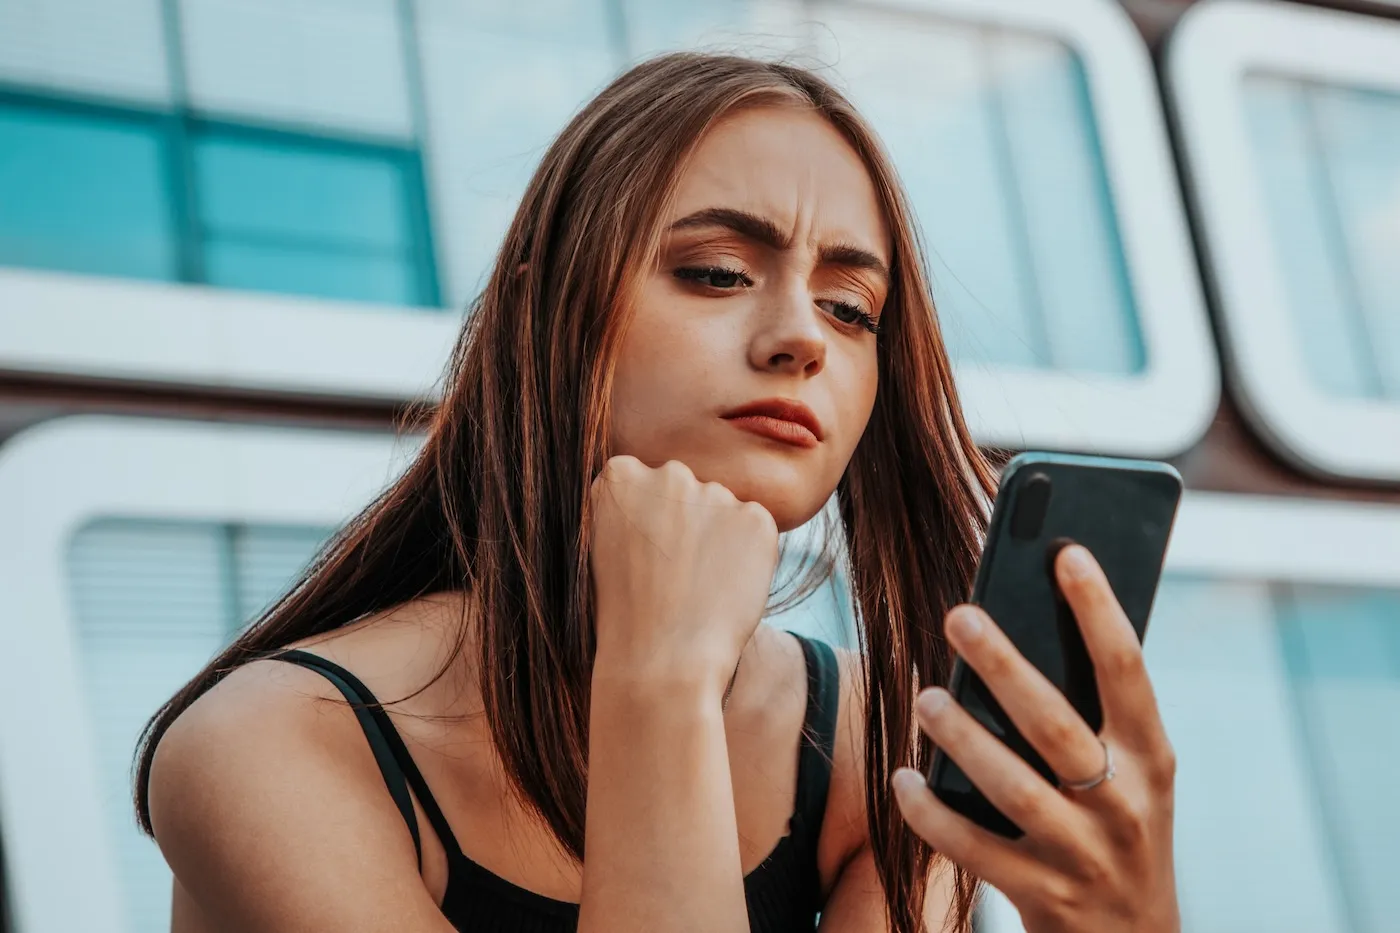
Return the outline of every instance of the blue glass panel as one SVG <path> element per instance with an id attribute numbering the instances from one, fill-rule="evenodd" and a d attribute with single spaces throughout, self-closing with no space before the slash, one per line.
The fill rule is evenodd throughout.
<path id="1" fill-rule="evenodd" d="M 967 26 L 911 13 L 850 10 L 823 4 L 821 20 L 831 28 L 839 67 L 854 100 L 884 138 L 909 191 L 931 253 L 934 289 L 950 350 L 960 362 L 1117 373 L 1137 372 L 1144 365 L 1144 353 L 1082 66 L 1073 51 L 1051 38 Z"/>
<path id="2" fill-rule="evenodd" d="M 233 288 L 270 291 L 327 298 L 395 304 L 413 304 L 419 300 L 418 285 L 411 263 L 405 258 L 393 255 L 359 254 L 338 250 L 274 243 L 254 243 L 212 238 L 205 244 L 205 276 L 210 284 Z"/>
<path id="3" fill-rule="evenodd" d="M 171 875 L 155 843 L 137 830 L 130 797 L 130 766 L 139 732 L 154 711 L 205 664 L 256 609 L 289 584 L 327 534 L 315 528 L 234 528 L 210 523 L 102 520 L 80 529 L 71 542 L 67 568 L 76 621 L 77 646 L 94 742 L 101 801 L 125 907 L 123 928 L 131 933 L 154 933 L 170 929 Z"/>
<path id="4" fill-rule="evenodd" d="M 1343 397 L 1400 399 L 1400 264 L 1394 260 L 1400 253 L 1400 95 L 1319 86 L 1271 76 L 1250 76 L 1245 85 L 1245 113 L 1275 252 L 1310 377 L 1323 391 Z"/>
<path id="5" fill-rule="evenodd" d="M 1354 933 L 1381 933 L 1392 929 L 1400 912 L 1400 887 L 1394 883 L 1400 872 L 1400 795 L 1396 791 L 1396 775 L 1400 773 L 1400 591 L 1372 591 L 1317 587 L 1297 587 L 1279 590 L 1280 628 L 1302 735 L 1309 749 L 1316 797 L 1325 815 L 1337 883 L 1345 898 Z"/>
<path id="6" fill-rule="evenodd" d="M 1080 59 L 1058 41 L 1006 33 L 992 40 L 991 51 L 997 98 L 1003 117 L 1013 180 L 1003 195 L 1019 200 L 1048 364 L 1059 369 L 1113 373 L 1135 372 L 1144 368 L 1144 352 L 1091 109 L 1087 81 Z"/>
<path id="7" fill-rule="evenodd" d="M 318 247 L 402 250 L 410 245 L 406 203 L 406 185 L 402 167 L 384 156 L 301 145 L 280 139 L 224 134 L 199 137 L 194 152 L 200 214 L 203 224 L 217 236 L 245 234 L 269 235 Z"/>
<path id="8" fill-rule="evenodd" d="M 1318 89 L 1312 101 L 1318 133 L 1356 291 L 1359 306 L 1383 396 L 1400 400 L 1400 94 L 1331 88 Z"/>
<path id="9" fill-rule="evenodd" d="M 1359 323 L 1359 315 L 1330 206 L 1324 192 L 1324 173 L 1311 140 L 1307 101 L 1295 83 L 1272 78 L 1252 77 L 1246 82 L 1245 111 L 1268 216 L 1269 229 L 1289 300 L 1289 308 L 1312 380 L 1331 394 L 1357 397 L 1377 394 L 1376 377 Z"/>
<path id="10" fill-rule="evenodd" d="M 1173 577 L 1162 581 L 1144 647 L 1161 714 L 1177 754 L 1175 847 L 1183 928 L 1198 933 L 1280 930 L 1347 933 L 1342 902 L 1335 889 L 1319 806 L 1307 776 L 1307 751 L 1295 728 L 1287 674 L 1278 645 L 1277 614 L 1268 586 L 1261 582 Z"/>
<path id="11" fill-rule="evenodd" d="M 177 250 L 165 181 L 164 158 L 159 123 L 0 104 L 0 263 L 40 268 L 153 279 L 173 279 L 177 273 Z"/>
<path id="12" fill-rule="evenodd" d="M 629 57 L 635 61 L 670 50 L 694 48 L 706 51 L 735 53 L 779 58 L 798 45 L 808 34 L 807 18 L 796 4 L 776 0 L 711 0 L 705 3 L 695 3 L 688 0 L 622 0 Z"/>

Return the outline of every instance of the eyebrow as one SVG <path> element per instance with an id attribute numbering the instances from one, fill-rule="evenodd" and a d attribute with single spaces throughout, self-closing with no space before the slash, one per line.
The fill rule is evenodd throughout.
<path id="1" fill-rule="evenodd" d="M 744 238 L 778 251 L 787 250 L 791 245 L 790 238 L 771 220 L 763 216 L 732 208 L 714 207 L 697 211 L 678 220 L 671 225 L 671 231 L 719 226 L 730 230 Z M 890 273 L 886 263 L 869 250 L 847 243 L 824 244 L 818 251 L 818 263 L 874 271 L 888 282 Z"/>

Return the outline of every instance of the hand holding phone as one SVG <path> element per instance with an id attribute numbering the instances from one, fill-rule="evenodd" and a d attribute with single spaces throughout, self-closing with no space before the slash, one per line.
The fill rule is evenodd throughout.
<path id="1" fill-rule="evenodd" d="M 1036 454 L 1016 458 L 1004 472 L 971 602 L 950 612 L 945 631 L 958 657 L 950 689 L 926 689 L 919 699 L 918 720 L 937 748 L 929 778 L 904 768 L 893 777 L 896 794 L 908 825 L 945 856 L 997 887 L 1016 905 L 1028 929 L 1086 929 L 1179 930 L 1172 851 L 1174 761 L 1140 651 L 1180 492 L 1180 478 L 1165 464 Z"/>

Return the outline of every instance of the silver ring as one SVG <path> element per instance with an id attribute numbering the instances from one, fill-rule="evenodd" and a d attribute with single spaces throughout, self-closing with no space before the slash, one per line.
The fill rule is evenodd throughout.
<path id="1" fill-rule="evenodd" d="M 1116 774 L 1113 756 L 1111 749 L 1102 738 L 1096 736 L 1105 752 L 1105 763 L 1103 771 L 1094 778 L 1081 782 L 1071 782 L 1061 779 L 1061 789 L 1079 792 L 1093 789 L 1103 782 L 1112 780 Z"/>

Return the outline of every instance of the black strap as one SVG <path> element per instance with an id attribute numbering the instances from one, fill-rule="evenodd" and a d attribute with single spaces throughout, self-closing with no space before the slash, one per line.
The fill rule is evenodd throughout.
<path id="1" fill-rule="evenodd" d="M 382 705 L 366 685 L 346 669 L 320 656 L 295 649 L 270 655 L 270 659 L 286 661 L 320 673 L 340 690 L 354 711 L 365 734 L 386 784 L 411 833 L 420 869 L 422 853 L 419 829 L 408 788 L 411 787 L 447 854 L 449 865 L 464 858 L 446 819 L 430 791 L 415 762 Z"/>
<path id="2" fill-rule="evenodd" d="M 799 756 L 796 795 L 796 812 L 814 847 L 820 834 L 829 788 L 840 692 L 838 667 L 834 651 L 828 644 L 793 633 L 801 645 L 804 653 L 808 678 L 807 704 Z"/>

